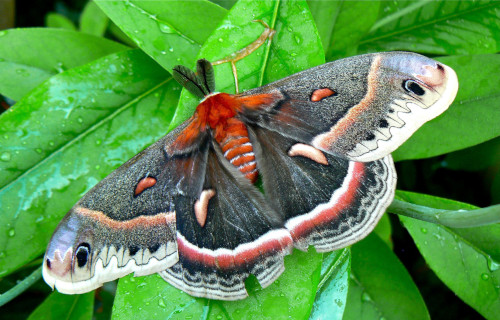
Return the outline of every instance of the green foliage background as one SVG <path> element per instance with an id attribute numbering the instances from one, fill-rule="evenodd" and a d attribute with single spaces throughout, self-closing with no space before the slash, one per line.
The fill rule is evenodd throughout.
<path id="1" fill-rule="evenodd" d="M 500 1 L 238 1 L 110 1 L 98 0 L 84 5 L 75 0 L 44 17 L 47 28 L 25 28 L 0 31 L 0 92 L 13 106 L 0 115 L 0 279 L 2 316 L 36 319 L 164 319 L 387 319 L 474 318 L 500 319 L 500 228 L 499 223 L 500 177 Z M 400 179 L 398 189 L 397 198 L 400 207 L 392 206 L 387 210 L 400 215 L 385 215 L 374 233 L 354 246 L 328 254 L 295 252 L 285 260 L 286 272 L 268 288 L 262 290 L 253 278 L 246 283 L 251 296 L 244 301 L 226 302 L 194 298 L 174 288 L 155 275 L 136 278 L 128 276 L 97 291 L 72 297 L 53 292 L 40 280 L 41 257 L 54 228 L 71 206 L 102 178 L 191 115 L 197 103 L 173 81 L 169 73 L 174 65 L 194 66 L 197 57 L 215 61 L 250 44 L 264 29 L 254 19 L 266 20 L 277 32 L 271 43 L 237 63 L 241 89 L 254 88 L 324 62 L 363 53 L 392 50 L 414 51 L 433 57 L 455 69 L 461 86 L 454 104 L 443 115 L 425 125 L 394 154 Z M 226 64 L 215 67 L 218 91 L 235 91 L 230 67 Z M 444 213 L 450 220 L 422 221 L 429 211 L 434 219 Z M 488 207 L 485 211 L 456 211 L 477 209 L 476 205 Z"/>

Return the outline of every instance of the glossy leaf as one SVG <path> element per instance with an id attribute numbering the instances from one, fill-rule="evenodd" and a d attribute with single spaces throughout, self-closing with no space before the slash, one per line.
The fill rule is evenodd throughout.
<path id="1" fill-rule="evenodd" d="M 438 60 L 450 66 L 456 71 L 459 81 L 459 90 L 455 101 L 444 114 L 422 126 L 412 137 L 392 154 L 396 161 L 401 160 L 426 158 L 466 148 L 494 138 L 500 135 L 500 99 L 500 79 L 496 70 L 500 70 L 500 55 L 493 55 L 459 56 L 442 57 Z"/>
<path id="2" fill-rule="evenodd" d="M 32 89 L 53 75 L 84 64 L 114 52 L 125 50 L 127 47 L 113 41 L 77 32 L 59 29 L 35 28 L 15 29 L 0 31 L 0 93 L 16 101 L 20 99 Z"/>
<path id="3" fill-rule="evenodd" d="M 470 54 L 495 53 L 500 50 L 500 3 L 496 1 L 451 1 L 442 0 L 438 1 L 421 1 L 415 6 L 415 2 L 407 2 L 402 6 L 413 10 L 405 11 L 403 16 L 395 13 L 395 19 L 386 19 L 386 23 L 378 26 L 378 28 L 364 38 L 359 44 L 360 52 L 371 52 L 395 50 L 405 50 L 431 54 Z"/>
<path id="4" fill-rule="evenodd" d="M 45 18 L 45 25 L 49 28 L 59 28 L 69 30 L 76 30 L 76 27 L 72 21 L 68 18 L 63 15 L 56 13 L 51 12 L 53 13 L 48 13 Z"/>
<path id="5" fill-rule="evenodd" d="M 388 319 L 430 319 L 429 315 L 423 300 L 416 286 L 405 268 L 395 255 L 382 240 L 372 233 L 365 239 L 352 246 L 351 277 L 344 319 Z"/>
<path id="6" fill-rule="evenodd" d="M 340 1 L 336 2 L 318 1 L 309 1 L 308 3 L 317 25 L 322 41 L 326 55 L 327 62 L 346 57 L 356 55 L 359 40 L 367 34 L 378 17 L 380 4 L 380 1 Z M 361 12 L 364 18 L 359 18 Z"/>
<path id="7" fill-rule="evenodd" d="M 350 249 L 347 248 L 324 254 L 321 273 L 321 280 L 310 317 L 310 319 L 342 319 L 346 304 L 351 267 L 351 260 Z"/>
<path id="8" fill-rule="evenodd" d="M 454 170 L 461 170 L 470 171 L 485 170 L 490 167 L 500 164 L 500 137 L 498 137 L 467 149 L 462 150 L 446 155 L 443 161 L 443 167 Z"/>
<path id="9" fill-rule="evenodd" d="M 89 1 L 86 5 L 80 17 L 80 31 L 97 36 L 103 36 L 109 23 L 109 19 L 97 5 L 93 1 Z"/>
<path id="10" fill-rule="evenodd" d="M 65 295 L 54 291 L 43 303 L 39 305 L 35 311 L 30 316 L 27 320 L 88 320 L 92 319 L 94 299 L 94 292 L 90 292 L 82 295 Z"/>
<path id="11" fill-rule="evenodd" d="M 34 90 L 14 107 L 0 116 L 0 138 L 2 145 L 0 204 L 2 211 L 0 218 L 0 276 L 6 275 L 42 253 L 56 225 L 64 215 L 84 193 L 114 169 L 166 133 L 178 95 L 178 87 L 162 68 L 140 51 L 134 50 L 111 55 L 84 66 L 72 69 L 55 76 Z"/>
<path id="12" fill-rule="evenodd" d="M 251 281 L 247 281 L 247 286 L 250 296 L 244 300 L 234 301 L 218 301 L 192 297 L 182 291 L 171 286 L 158 275 L 136 278 L 128 276 L 120 280 L 113 310 L 113 319 L 129 319 L 158 318 L 163 317 L 173 319 L 250 319 L 254 320 L 286 318 L 291 319 L 305 319 L 309 314 L 319 280 L 322 254 L 295 252 L 293 255 L 285 257 L 285 273 L 266 289 L 261 289 L 259 285 Z"/>
<path id="13" fill-rule="evenodd" d="M 226 12 L 226 10 L 208 1 L 201 0 L 191 1 L 176 0 L 172 1 L 117 1 L 95 0 L 96 4 L 112 19 L 115 24 L 143 50 L 167 70 L 171 70 L 176 65 L 190 65 L 194 59 L 204 41 L 215 28 Z"/>
<path id="14" fill-rule="evenodd" d="M 400 216 L 400 219 L 409 232 L 427 263 L 436 274 L 454 293 L 488 319 L 498 319 L 500 307 L 500 223 L 487 226 L 472 228 L 454 229 L 410 218 Z M 475 209 L 471 205 L 436 197 L 406 192 L 398 192 L 398 199 L 436 208 L 453 210 L 464 209 Z"/>
<path id="15" fill-rule="evenodd" d="M 377 234 L 391 249 L 393 248 L 392 235 L 392 229 L 388 213 L 382 216 L 382 217 L 375 228 L 373 232 Z"/>

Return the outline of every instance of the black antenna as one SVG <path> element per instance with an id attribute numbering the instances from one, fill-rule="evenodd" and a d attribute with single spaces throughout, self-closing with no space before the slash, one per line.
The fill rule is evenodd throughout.
<path id="1" fill-rule="evenodd" d="M 174 67 L 172 74 L 173 78 L 190 92 L 194 95 L 201 99 L 211 93 L 215 90 L 215 83 L 213 67 L 209 61 L 204 59 L 197 60 L 197 74 L 188 68 L 184 66 L 179 65 Z"/>

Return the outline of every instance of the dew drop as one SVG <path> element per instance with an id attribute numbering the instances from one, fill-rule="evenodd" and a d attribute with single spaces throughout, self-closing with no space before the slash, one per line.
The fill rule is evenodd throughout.
<path id="1" fill-rule="evenodd" d="M 0 157 L 0 160 L 5 161 L 10 161 L 11 159 L 11 153 L 9 152 L 3 152 Z"/>
<path id="2" fill-rule="evenodd" d="M 481 275 L 481 278 L 484 280 L 488 280 L 490 277 L 488 274 L 484 273 Z"/>
<path id="3" fill-rule="evenodd" d="M 101 139 L 97 139 L 95 142 L 96 145 L 101 145 L 102 144 L 102 140 Z"/>
<path id="4" fill-rule="evenodd" d="M 168 51 L 161 51 L 161 54 L 165 55 L 167 52 Z"/>
<path id="5" fill-rule="evenodd" d="M 170 49 L 169 47 L 169 51 L 172 52 L 174 51 L 174 48 L 171 47 Z"/>
<path id="6" fill-rule="evenodd" d="M 78 117 L 77 120 L 77 122 L 81 124 L 82 122 L 83 124 L 83 118 L 82 117 Z"/>
<path id="7" fill-rule="evenodd" d="M 224 40 L 225 39 L 219 38 L 218 41 L 222 43 Z"/>
<path id="8" fill-rule="evenodd" d="M 95 168 L 97 170 L 101 169 L 100 168 L 100 165 L 96 165 Z"/>
<path id="9" fill-rule="evenodd" d="M 60 73 L 65 71 L 65 70 L 64 66 L 62 62 L 58 62 L 56 65 L 56 70 Z"/>
<path id="10" fill-rule="evenodd" d="M 39 154 L 43 153 L 42 152 L 42 149 L 40 148 L 36 148 L 35 151 Z"/>
<path id="11" fill-rule="evenodd" d="M 15 231 L 12 227 L 10 230 L 9 228 L 8 234 L 10 237 L 14 237 L 15 235 Z"/>
<path id="12" fill-rule="evenodd" d="M 0 258 L 4 258 L 5 256 L 5 252 L 1 251 L 3 252 L 0 252 Z"/>
<path id="13" fill-rule="evenodd" d="M 6 134 L 2 137 L 4 137 L 4 139 L 8 139 L 10 137 Z"/>
<path id="14" fill-rule="evenodd" d="M 367 292 L 363 292 L 362 297 L 361 296 L 362 301 L 367 302 L 372 301 L 372 300 L 368 293 Z"/>
<path id="15" fill-rule="evenodd" d="M 494 271 L 498 271 L 496 270 L 500 269 L 500 263 L 498 263 L 494 261 L 490 258 L 487 260 L 488 268 L 489 270 L 493 272 Z"/>
<path id="16" fill-rule="evenodd" d="M 137 280 L 133 277 L 131 277 L 130 280 L 131 282 L 135 282 Z"/>
<path id="17" fill-rule="evenodd" d="M 221 315 L 217 315 L 216 318 L 217 319 L 219 320 L 223 318 L 222 317 Z"/>
<path id="18" fill-rule="evenodd" d="M 161 297 L 158 301 L 158 305 L 163 308 L 166 308 L 166 306 L 165 302 Z"/>
<path id="19" fill-rule="evenodd" d="M 160 31 L 163 33 L 165 33 L 169 34 L 174 33 L 173 29 L 169 26 L 164 24 L 159 24 Z"/>
<path id="20" fill-rule="evenodd" d="M 425 234 L 429 231 L 425 228 L 421 228 L 421 232 Z"/>
<path id="21" fill-rule="evenodd" d="M 5 31 L 0 31 L 0 36 L 3 36 L 7 34 L 7 32 Z"/>
<path id="22" fill-rule="evenodd" d="M 51 147 L 55 145 L 54 141 L 49 141 L 49 146 L 51 146 Z"/>
<path id="23" fill-rule="evenodd" d="M 294 34 L 294 39 L 297 44 L 300 44 L 302 41 L 303 40 L 299 37 L 301 36 L 295 35 Z"/>

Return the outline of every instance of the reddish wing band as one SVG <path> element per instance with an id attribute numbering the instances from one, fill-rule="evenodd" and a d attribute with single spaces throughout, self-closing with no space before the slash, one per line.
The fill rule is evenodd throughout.
<path id="1" fill-rule="evenodd" d="M 367 163 L 355 162 L 324 154 L 327 164 L 315 154 L 322 151 L 312 148 L 309 155 L 305 152 L 289 157 L 289 150 L 293 149 L 297 142 L 278 133 L 255 127 L 253 137 L 260 145 L 259 151 L 263 156 L 257 157 L 263 180 L 266 197 L 276 210 L 282 213 L 286 221 L 285 225 L 292 235 L 295 247 L 305 251 L 311 244 L 319 251 L 330 251 L 350 245 L 367 235 L 375 226 L 394 196 L 396 174 L 391 157 Z"/>
<path id="2" fill-rule="evenodd" d="M 208 205 L 201 208 L 207 212 L 197 214 L 193 209 L 200 198 L 190 197 L 179 198 L 176 202 L 177 214 L 177 239 L 179 247 L 179 262 L 161 274 L 166 280 L 177 287 L 193 295 L 217 299 L 232 300 L 240 299 L 247 296 L 244 281 L 250 274 L 254 274 L 262 286 L 266 287 L 284 271 L 283 256 L 290 253 L 293 242 L 288 230 L 283 228 L 283 220 L 267 203 L 264 198 L 242 174 L 224 158 L 217 144 L 214 143 L 208 156 L 206 176 L 204 181 L 203 190 L 212 190 Z M 206 223 L 201 225 L 196 215 L 206 215 Z"/>

